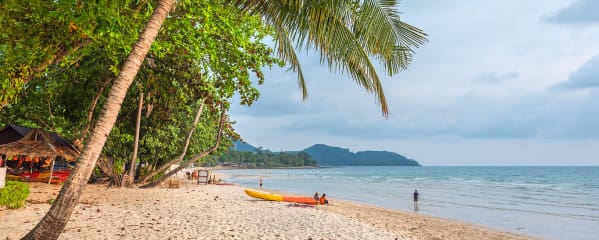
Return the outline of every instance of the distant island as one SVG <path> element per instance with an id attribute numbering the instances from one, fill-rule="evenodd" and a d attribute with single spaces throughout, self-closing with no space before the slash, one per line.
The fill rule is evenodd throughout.
<path id="1" fill-rule="evenodd" d="M 308 154 L 315 160 L 318 166 L 421 166 L 417 161 L 407 158 L 403 155 L 387 151 L 362 151 L 354 153 L 348 149 L 322 144 L 316 144 L 301 151 L 292 151 L 282 152 L 284 156 L 290 154 L 302 154 L 304 152 Z M 255 153 L 266 152 L 271 152 L 261 148 L 257 148 L 247 143 L 239 141 L 235 141 L 233 151 L 242 152 L 251 152 Z M 305 161 L 311 163 L 311 161 Z"/>
<path id="2" fill-rule="evenodd" d="M 249 168 L 305 168 L 309 167 L 314 168 L 318 166 L 315 160 L 306 152 L 290 152 L 292 153 L 284 152 L 275 153 L 267 150 L 247 151 L 239 151 L 231 150 L 226 153 L 224 153 L 216 158 L 218 165 L 226 167 Z"/>

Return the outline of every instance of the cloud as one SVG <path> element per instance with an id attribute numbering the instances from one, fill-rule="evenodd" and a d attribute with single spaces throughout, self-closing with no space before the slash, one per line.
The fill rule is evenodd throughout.
<path id="1" fill-rule="evenodd" d="M 555 14 L 544 19 L 546 21 L 552 23 L 581 24 L 599 23 L 599 14 L 597 14 L 599 7 L 599 0 L 579 0 L 574 2 L 568 6 L 561 9 Z"/>
<path id="2" fill-rule="evenodd" d="M 494 84 L 513 79 L 517 78 L 520 74 L 517 72 L 513 71 L 506 73 L 502 74 L 485 72 L 474 78 L 473 83 L 486 84 Z"/>
<path id="3" fill-rule="evenodd" d="M 569 78 L 565 81 L 552 86 L 549 88 L 558 90 L 563 89 L 578 89 L 599 87 L 599 54 L 597 54 L 581 66 L 574 72 L 570 74 Z"/>
<path id="4" fill-rule="evenodd" d="M 321 102 L 322 98 L 315 96 L 319 101 L 304 104 L 298 101 L 287 105 L 287 110 L 278 114 L 264 115 L 246 112 L 237 112 L 239 118 L 240 129 L 244 129 L 245 136 L 255 137 L 269 133 L 265 140 L 287 139 L 280 144 L 294 138 L 301 138 L 319 142 L 326 138 L 347 139 L 370 139 L 374 141 L 382 139 L 449 139 L 453 138 L 470 139 L 586 139 L 599 137 L 599 114 L 596 110 L 599 106 L 599 89 L 581 97 L 577 92 L 551 92 L 542 90 L 535 92 L 528 92 L 518 95 L 493 96 L 475 91 L 469 92 L 447 103 L 441 104 L 435 102 L 405 107 L 403 111 L 395 110 L 396 114 L 387 119 L 382 119 L 374 108 L 367 103 L 362 106 L 355 103 L 345 104 L 341 102 Z M 258 112 L 278 111 L 278 108 L 270 108 L 269 104 L 259 104 L 255 106 Z M 369 113 L 361 111 L 371 108 Z"/>
<path id="5" fill-rule="evenodd" d="M 586 139 L 599 137 L 599 125 L 596 123 L 599 122 L 599 105 L 599 89 L 593 89 L 588 95 L 588 97 L 577 103 L 577 106 L 570 105 L 568 108 L 574 108 L 574 111 L 564 112 L 568 115 L 564 117 L 566 120 L 566 124 L 555 124 L 552 129 L 559 129 L 564 132 L 567 132 L 569 136 Z"/>

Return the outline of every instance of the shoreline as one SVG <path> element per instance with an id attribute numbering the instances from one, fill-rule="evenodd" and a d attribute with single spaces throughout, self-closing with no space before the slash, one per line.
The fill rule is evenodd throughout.
<path id="1" fill-rule="evenodd" d="M 516 240 L 538 240 L 542 238 L 533 236 L 495 229 L 490 227 L 464 222 L 457 220 L 445 218 L 413 212 L 404 211 L 351 200 L 327 197 L 331 205 L 327 206 L 319 206 L 325 211 L 339 214 L 344 216 L 390 232 L 406 232 L 413 239 L 432 239 L 439 240 L 443 239 L 452 240 L 482 239 L 497 240 L 503 239 Z M 308 197 L 308 196 L 295 193 L 269 189 L 250 188 L 238 185 L 234 185 L 244 189 L 251 189 L 283 195 L 292 196 Z M 226 181 L 227 174 L 222 179 Z"/>
<path id="2" fill-rule="evenodd" d="M 337 203 L 339 207 L 328 209 L 333 212 L 347 216 L 347 217 L 359 219 L 373 226 L 381 227 L 391 231 L 395 231 L 409 229 L 411 233 L 417 235 L 419 239 L 543 239 L 542 237 L 508 230 L 495 228 L 491 226 L 482 225 L 457 219 L 425 214 L 418 212 L 407 211 L 403 209 L 393 208 L 357 200 L 338 198 L 331 198 L 329 194 L 329 200 L 334 203 Z M 277 190 L 264 188 L 263 191 L 290 196 L 300 196 L 307 197 L 307 193 L 299 194 L 293 191 Z M 265 174 L 258 173 L 254 174 L 240 174 L 235 176 L 239 177 L 262 178 L 270 178 L 270 173 Z M 233 175 L 228 171 L 222 179 L 226 181 Z M 463 236 L 457 238 L 447 231 L 456 231 L 456 234 Z M 380 219 L 378 215 L 384 215 L 386 218 Z M 257 186 L 248 188 L 260 190 Z M 359 211 L 354 211 L 351 209 L 362 209 Z M 367 214 L 370 212 L 375 212 L 378 214 Z M 475 237 L 466 237 L 468 236 L 477 236 Z M 444 236 L 440 238 L 437 236 Z"/>
<path id="3" fill-rule="evenodd" d="M 535 237 L 491 228 L 484 226 L 433 216 L 387 208 L 340 199 L 334 201 L 339 203 L 333 208 L 326 208 L 325 210 L 344 215 L 351 218 L 357 219 L 370 225 L 385 229 L 392 232 L 401 231 L 406 231 L 416 239 L 501 239 L 524 240 L 541 239 Z M 358 211 L 352 211 L 352 209 L 361 209 Z"/>
<path id="4" fill-rule="evenodd" d="M 372 205 L 399 211 L 422 214 L 476 225 L 500 231 L 531 236 L 544 239 L 593 239 L 599 231 L 594 227 L 597 222 L 597 198 L 596 191 L 583 187 L 596 185 L 596 168 L 573 168 L 567 169 L 539 167 L 530 168 L 462 167 L 402 168 L 370 167 L 364 168 L 306 170 L 238 171 L 222 171 L 230 175 L 228 180 L 240 185 L 254 188 L 258 187 L 257 175 L 268 175 L 264 180 L 264 187 L 283 192 L 299 193 L 305 196 L 312 196 L 315 192 L 326 193 L 329 198 L 343 199 L 359 203 Z M 419 211 L 414 211 L 412 195 L 416 188 L 422 195 Z M 570 177 L 572 172 L 579 172 L 580 176 Z"/>
<path id="5" fill-rule="evenodd" d="M 316 207 L 279 202 L 263 201 L 251 198 L 243 193 L 244 187 L 235 185 L 199 185 L 186 181 L 180 189 L 158 188 L 149 189 L 125 188 L 108 188 L 104 185 L 88 185 L 60 239 L 139 239 L 141 235 L 143 239 L 367 239 L 536 239 L 532 237 L 505 232 L 475 225 L 413 213 L 397 211 L 334 198 L 330 199 L 332 205 Z M 55 198 L 61 186 L 38 183 L 32 183 L 30 196 L 24 209 L 14 210 L 0 210 L 0 239 L 18 239 L 34 227 L 50 207 L 46 200 Z"/>
<path id="6" fill-rule="evenodd" d="M 328 167 L 312 166 L 290 167 L 282 167 L 262 168 L 257 168 L 237 167 L 219 166 L 216 166 L 212 167 L 196 167 L 199 168 L 203 168 L 209 170 L 258 170 L 272 170 L 277 169 L 275 170 L 286 169 L 313 169 L 326 168 Z"/>

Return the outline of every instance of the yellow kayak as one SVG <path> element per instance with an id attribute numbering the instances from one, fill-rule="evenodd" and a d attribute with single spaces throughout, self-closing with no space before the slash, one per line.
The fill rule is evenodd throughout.
<path id="1" fill-rule="evenodd" d="M 298 203 L 311 204 L 315 205 L 319 203 L 318 202 L 312 198 L 308 197 L 294 197 L 284 196 L 258 191 L 247 189 L 245 189 L 246 194 L 252 197 L 265 200 L 276 201 L 293 202 Z"/>
<path id="2" fill-rule="evenodd" d="M 245 193 L 250 196 L 255 198 L 273 201 L 283 201 L 283 196 L 280 195 L 263 192 L 248 189 L 244 189 Z"/>

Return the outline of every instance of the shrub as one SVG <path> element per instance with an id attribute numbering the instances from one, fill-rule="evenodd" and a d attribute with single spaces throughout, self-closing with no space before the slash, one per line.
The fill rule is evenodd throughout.
<path id="1" fill-rule="evenodd" d="M 5 187 L 0 190 L 0 206 L 5 206 L 11 209 L 15 209 L 24 207 L 25 201 L 29 194 L 29 186 L 25 183 L 14 181 L 7 181 Z"/>

